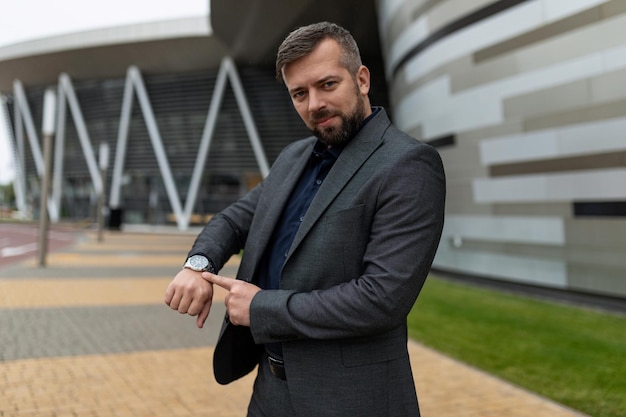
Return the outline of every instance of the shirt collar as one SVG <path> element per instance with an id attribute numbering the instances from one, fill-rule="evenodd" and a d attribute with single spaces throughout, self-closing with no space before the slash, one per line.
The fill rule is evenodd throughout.
<path id="1" fill-rule="evenodd" d="M 323 143 L 321 141 L 317 140 L 312 152 L 313 156 L 324 158 L 325 156 L 329 156 L 335 159 L 337 159 L 345 146 L 336 146 L 329 148 Z"/>
<path id="2" fill-rule="evenodd" d="M 382 107 L 378 106 L 372 106 L 372 112 L 368 117 L 364 119 L 360 127 L 361 130 L 369 121 L 373 119 L 373 117 L 381 111 Z"/>

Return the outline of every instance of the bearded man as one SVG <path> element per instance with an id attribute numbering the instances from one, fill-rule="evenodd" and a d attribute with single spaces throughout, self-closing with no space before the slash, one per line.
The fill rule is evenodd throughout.
<path id="1" fill-rule="evenodd" d="M 339 416 L 420 416 L 407 347 L 407 317 L 428 275 L 441 235 L 444 220 L 445 176 L 439 153 L 394 127 L 383 109 L 369 105 L 370 72 L 362 63 L 357 45 L 348 31 L 327 21 L 302 27 L 289 34 L 277 51 L 276 77 L 285 84 L 296 111 L 314 136 L 289 144 L 276 159 L 267 178 L 241 199 L 213 217 L 198 236 L 183 267 L 166 290 L 165 301 L 172 309 L 194 316 L 200 328 L 208 316 L 215 284 L 229 291 L 225 300 L 227 312 L 213 358 L 214 375 L 219 383 L 226 384 L 258 368 L 248 412 L 250 417 Z M 216 275 L 230 257 L 244 250 L 236 279 Z"/>

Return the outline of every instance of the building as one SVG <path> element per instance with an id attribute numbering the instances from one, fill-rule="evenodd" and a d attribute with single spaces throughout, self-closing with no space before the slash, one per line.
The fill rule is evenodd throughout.
<path id="1" fill-rule="evenodd" d="M 281 86 L 272 79 L 275 47 L 293 27 L 319 20 L 332 20 L 351 29 L 374 76 L 373 102 L 386 106 L 398 127 L 438 148 L 445 162 L 448 184 L 447 221 L 434 268 L 506 281 L 619 297 L 626 297 L 626 138 L 626 31 L 626 3 L 621 0 L 469 0 L 287 1 L 247 0 L 238 2 L 212 1 L 210 14 L 204 22 L 178 24 L 178 36 L 161 36 L 158 31 L 138 41 L 114 41 L 121 28 L 58 40 L 52 53 L 36 42 L 29 53 L 14 55 L 0 49 L 0 89 L 12 103 L 28 103 L 34 121 L 41 117 L 41 98 L 46 87 L 57 86 L 72 112 L 72 90 L 85 125 L 83 130 L 76 110 L 66 118 L 65 152 L 54 164 L 64 166 L 54 183 L 52 205 L 61 217 L 89 216 L 98 182 L 95 145 L 105 139 L 116 156 L 104 182 L 113 214 L 121 222 L 177 222 L 181 229 L 210 215 L 257 182 L 282 146 L 298 135 L 306 135 Z M 21 187 L 24 197 L 37 194 L 37 158 L 32 156 L 19 105 L 9 107 L 23 171 Z M 100 37 L 109 40 L 76 47 L 77 38 Z M 215 91 L 223 91 L 219 105 L 211 106 Z M 219 89 L 220 76 L 228 80 L 227 87 Z M 82 130 L 89 132 L 89 139 L 81 138 Z M 208 158 L 202 163 L 209 140 Z"/>

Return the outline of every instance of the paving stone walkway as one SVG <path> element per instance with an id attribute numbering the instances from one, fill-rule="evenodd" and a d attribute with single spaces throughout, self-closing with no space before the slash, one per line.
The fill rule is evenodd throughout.
<path id="1" fill-rule="evenodd" d="M 193 318 L 175 313 L 163 304 L 163 294 L 168 283 L 179 269 L 196 234 L 142 232 L 105 232 L 104 242 L 97 242 L 95 232 L 79 233 L 76 244 L 49 254 L 46 268 L 39 268 L 33 258 L 0 267 L 0 417 L 47 417 L 58 416 L 113 417 L 244 416 L 254 377 L 246 377 L 227 386 L 220 386 L 213 379 L 211 367 L 212 352 L 223 313 L 223 292 L 217 292 L 212 313 L 204 330 L 197 329 Z M 409 349 L 423 417 L 578 417 L 582 415 L 467 366 L 414 342 L 409 342 Z M 237 268 L 235 259 L 222 270 L 223 275 L 234 276 Z"/>

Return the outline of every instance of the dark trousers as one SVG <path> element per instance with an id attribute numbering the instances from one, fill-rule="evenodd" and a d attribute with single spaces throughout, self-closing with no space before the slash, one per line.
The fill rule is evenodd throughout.
<path id="1" fill-rule="evenodd" d="M 247 417 L 293 417 L 295 414 L 291 401 L 288 388 L 287 381 L 278 378 L 271 373 L 268 363 L 267 355 L 263 354 L 260 363 L 257 376 L 254 385 L 253 391 L 248 410 Z"/>

